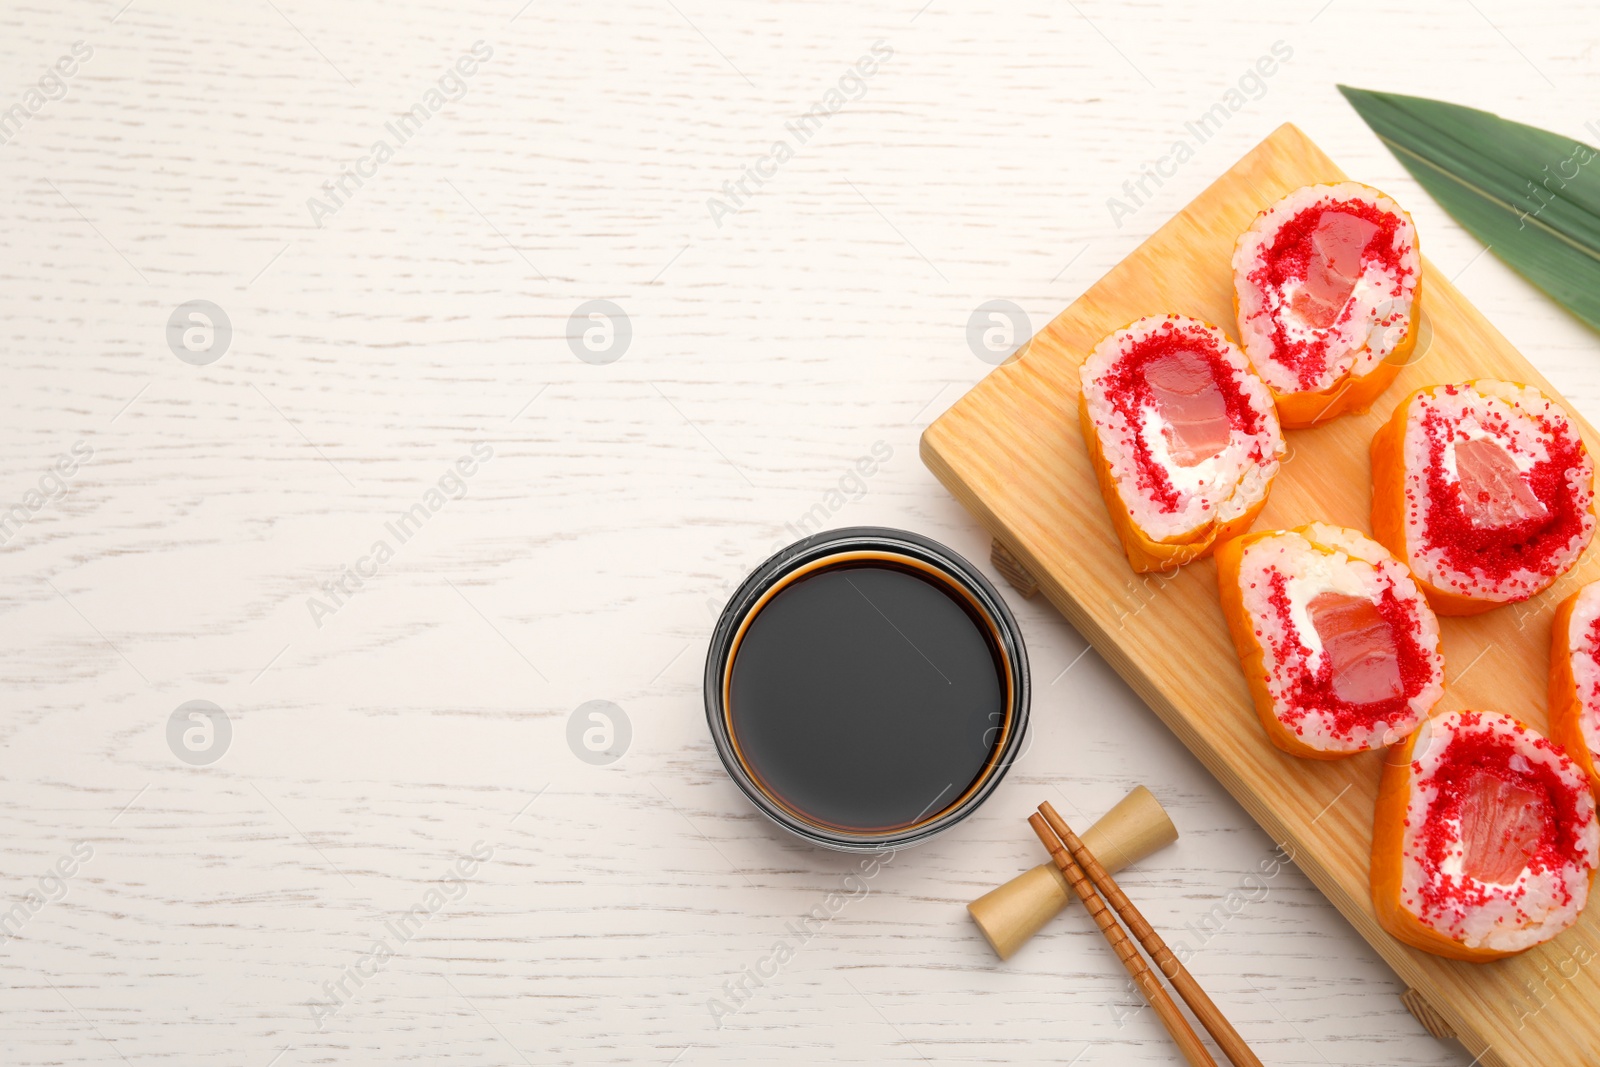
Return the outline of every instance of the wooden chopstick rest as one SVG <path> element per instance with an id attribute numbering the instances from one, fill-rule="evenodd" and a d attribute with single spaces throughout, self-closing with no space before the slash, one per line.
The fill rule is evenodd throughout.
<path id="1" fill-rule="evenodd" d="M 1067 852 L 1136 938 L 1235 1067 L 1263 1067 L 1260 1061 L 1218 1008 L 1120 888 L 1113 877 L 1098 861 L 1093 851 L 1077 836 L 1049 803 L 1040 804 L 1039 812 L 1048 826 L 1066 847 Z"/>
<path id="2" fill-rule="evenodd" d="M 1085 873 L 1064 848 L 1044 816 L 1037 812 L 1029 816 L 1029 823 L 1115 952 L 1146 1001 L 1150 1004 L 1191 1067 L 1216 1067 L 1216 1062 L 1119 924 L 1116 917 L 1099 896 Z"/>
<path id="3" fill-rule="evenodd" d="M 1031 869 L 970 903 L 967 908 L 986 941 L 1001 959 L 1007 959 L 1076 897 L 1064 876 L 1054 863 L 1047 863 Z M 1138 785 L 1083 834 L 1084 842 L 1110 871 L 1119 871 L 1177 840 L 1178 832 L 1166 812 L 1147 788 Z"/>

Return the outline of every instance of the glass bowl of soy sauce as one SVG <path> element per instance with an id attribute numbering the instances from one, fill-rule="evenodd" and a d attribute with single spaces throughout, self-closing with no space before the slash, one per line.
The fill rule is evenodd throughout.
<path id="1" fill-rule="evenodd" d="M 766 559 L 733 594 L 715 627 L 705 668 L 704 695 L 710 731 L 728 774 L 756 807 L 781 826 L 811 843 L 842 851 L 876 851 L 919 843 L 964 819 L 993 792 L 1020 751 L 1028 716 L 1030 685 L 1025 647 L 1013 615 L 992 585 L 965 558 L 930 538 L 893 528 L 857 527 L 815 533 Z"/>

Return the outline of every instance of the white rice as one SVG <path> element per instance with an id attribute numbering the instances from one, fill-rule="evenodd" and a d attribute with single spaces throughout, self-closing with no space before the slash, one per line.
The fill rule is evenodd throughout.
<path id="1" fill-rule="evenodd" d="M 1265 497 L 1285 449 L 1270 393 L 1250 369 L 1248 361 L 1220 330 L 1193 318 L 1172 315 L 1143 317 L 1103 339 L 1081 367 L 1082 392 L 1102 451 L 1134 525 L 1153 541 L 1183 541 L 1213 524 L 1225 523 L 1248 511 Z M 1197 348 L 1218 354 L 1233 371 L 1232 380 L 1218 383 L 1225 390 L 1236 389 L 1259 416 L 1260 430 L 1252 436 L 1233 426 L 1228 443 L 1216 455 L 1188 468 L 1174 462 L 1164 431 L 1167 424 L 1153 403 L 1141 408 L 1135 425 L 1115 408 L 1105 385 L 1106 376 L 1143 340 L 1167 328 L 1193 336 Z M 1142 437 L 1155 463 L 1164 468 L 1179 499 L 1175 510 L 1167 511 L 1139 487 L 1135 442 Z"/>
<path id="2" fill-rule="evenodd" d="M 1267 681 L 1280 721 L 1306 745 L 1326 751 L 1353 752 L 1394 744 L 1412 731 L 1443 693 L 1443 666 L 1437 621 L 1406 568 L 1381 545 L 1356 531 L 1314 522 L 1300 529 L 1275 532 L 1249 541 L 1242 554 L 1239 578 L 1242 600 L 1263 650 Z M 1308 611 L 1313 598 L 1329 592 L 1380 602 L 1386 590 L 1409 609 L 1417 644 L 1427 652 L 1431 670 L 1427 683 L 1406 701 L 1407 712 L 1391 721 L 1377 720 L 1369 728 L 1341 729 L 1330 709 L 1291 704 L 1295 683 L 1304 673 L 1317 674 L 1326 653 Z M 1285 627 L 1276 606 L 1272 604 L 1271 572 L 1284 575 L 1291 627 Z"/>
<path id="3" fill-rule="evenodd" d="M 1328 392 L 1350 377 L 1364 377 L 1386 360 L 1405 337 L 1421 268 L 1414 226 L 1396 202 L 1359 182 L 1298 188 L 1261 213 L 1237 242 L 1232 262 L 1239 305 L 1241 346 L 1262 378 L 1278 393 Z M 1292 278 L 1279 287 L 1261 286 L 1249 276 L 1261 265 L 1285 224 L 1322 204 L 1353 200 L 1369 204 L 1398 219 L 1393 246 L 1399 257 L 1399 269 L 1392 269 L 1371 256 L 1363 259 L 1362 272 L 1337 321 L 1322 329 L 1304 321 L 1292 308 L 1293 299 L 1306 283 Z M 1313 342 L 1325 338 L 1327 360 L 1322 374 L 1308 386 L 1302 385 L 1298 370 L 1278 361 L 1274 328 L 1280 322 L 1290 340 Z"/>
<path id="4" fill-rule="evenodd" d="M 1503 576 L 1491 576 L 1481 566 L 1462 571 L 1448 563 L 1446 547 L 1426 545 L 1424 536 L 1433 501 L 1427 489 L 1430 440 L 1422 425 L 1428 410 L 1440 412 L 1455 428 L 1440 457 L 1445 479 L 1456 484 L 1456 446 L 1465 440 L 1490 439 L 1504 448 L 1522 472 L 1548 457 L 1546 433 L 1532 414 L 1561 424 L 1574 439 L 1579 436 L 1564 411 L 1534 387 L 1487 379 L 1479 380 L 1415 395 L 1409 400 L 1403 449 L 1405 505 L 1405 541 L 1411 569 L 1419 578 L 1440 589 L 1481 600 L 1508 602 L 1524 599 L 1542 590 L 1575 562 L 1594 534 L 1595 516 L 1588 510 L 1593 498 L 1594 463 L 1585 451 L 1581 465 L 1568 471 L 1567 486 L 1583 514 L 1580 527 L 1565 544 L 1547 558 L 1547 569 L 1516 567 Z M 1504 427 L 1493 433 L 1485 424 Z"/>
<path id="5" fill-rule="evenodd" d="M 1575 686 L 1581 706 L 1579 722 L 1583 738 L 1591 753 L 1600 756 L 1600 648 L 1591 633 L 1592 625 L 1600 615 L 1600 582 L 1590 582 L 1579 591 L 1566 636 Z"/>
<path id="6" fill-rule="evenodd" d="M 1517 738 L 1519 724 L 1508 715 L 1479 711 L 1480 722 L 1472 729 L 1516 737 L 1517 758 L 1551 767 L 1575 791 L 1578 855 L 1560 868 L 1535 872 L 1526 868 L 1511 883 L 1482 883 L 1463 873 L 1464 849 L 1460 841 L 1459 820 L 1449 821 L 1455 843 L 1448 849 L 1439 868 L 1430 876 L 1422 862 L 1425 846 L 1422 835 L 1433 820 L 1428 815 L 1440 792 L 1432 780 L 1452 742 L 1467 729 L 1459 711 L 1428 719 L 1421 727 L 1414 750 L 1402 853 L 1401 904 L 1425 925 L 1467 947 L 1514 953 L 1546 940 L 1574 924 L 1587 901 L 1590 873 L 1600 861 L 1600 828 L 1596 825 L 1594 801 L 1583 772 L 1554 746 L 1538 746 L 1531 740 L 1540 736 L 1528 728 Z M 1421 899 L 1431 877 L 1451 899 L 1458 890 L 1486 890 L 1494 895 L 1478 906 L 1452 908 L 1444 914 L 1422 913 Z M 1559 899 L 1570 892 L 1570 901 Z"/>

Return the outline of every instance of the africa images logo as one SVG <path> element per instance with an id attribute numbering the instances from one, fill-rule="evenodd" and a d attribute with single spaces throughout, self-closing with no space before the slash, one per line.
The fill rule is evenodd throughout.
<path id="1" fill-rule="evenodd" d="M 711 218 L 720 229 L 725 216 L 737 214 L 766 182 L 776 176 L 779 167 L 793 157 L 823 126 L 826 121 L 850 104 L 866 96 L 869 80 L 883 62 L 894 56 L 894 49 L 881 38 L 872 44 L 869 54 L 864 54 L 804 113 L 784 124 L 789 137 L 774 141 L 769 150 L 748 166 L 736 180 L 725 181 L 722 186 L 723 197 L 713 195 L 705 202 Z"/>
<path id="2" fill-rule="evenodd" d="M 343 164 L 339 175 L 324 182 L 322 187 L 328 198 L 308 197 L 306 204 L 312 222 L 320 229 L 325 218 L 336 215 L 365 183 L 376 175 L 378 167 L 392 159 L 397 149 L 413 138 L 430 118 L 440 113 L 448 103 L 458 101 L 468 93 L 468 79 L 476 73 L 480 65 L 493 57 L 494 48 L 480 39 L 472 44 L 470 54 L 463 54 L 424 92 L 419 100 L 397 118 L 386 123 L 385 130 L 394 140 L 394 144 L 381 137 L 372 144 L 368 152 L 351 163 Z"/>

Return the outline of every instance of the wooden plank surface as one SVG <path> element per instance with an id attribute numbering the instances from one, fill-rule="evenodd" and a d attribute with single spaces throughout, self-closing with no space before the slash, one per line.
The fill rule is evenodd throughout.
<path id="1" fill-rule="evenodd" d="M 1043 798 L 1086 822 L 1140 781 L 1155 789 L 1183 836 L 1123 880 L 1154 926 L 1195 950 L 1192 969 L 1269 1064 L 1467 1067 L 1474 1054 L 1432 1039 L 1398 1001 L 1404 985 L 1242 809 L 1045 598 L 1012 598 L 1037 680 L 1026 756 L 974 817 L 887 867 L 720 1027 L 707 1004 L 840 884 L 846 862 L 776 834 L 723 775 L 707 735 L 699 686 L 706 641 L 725 596 L 796 523 L 899 526 L 934 536 L 988 570 L 989 535 L 915 458 L 920 430 L 990 370 L 965 331 L 980 304 L 1007 298 L 1041 326 L 1281 121 L 1295 119 L 1342 163 L 1408 204 L 1436 263 L 1593 419 L 1600 415 L 1600 339 L 1515 276 L 1423 194 L 1332 88 L 1333 80 L 1454 100 L 1576 135 L 1600 116 L 1600 33 L 1589 0 L 1373 5 L 1355 1 L 1118 4 L 1112 0 L 793 0 L 779 5 L 720 0 L 272 0 L 22 0 L 0 6 L 1 105 L 14 105 L 78 39 L 95 53 L 0 149 L 1 502 L 12 504 L 78 439 L 96 455 L 0 552 L 0 908 L 11 908 L 80 839 L 96 854 L 0 951 L 0 1064 L 373 1065 L 901 1063 L 1167 1067 L 1174 1051 L 1089 920 L 1069 912 L 1003 965 L 975 932 L 962 904 L 1044 858 L 1022 818 Z M 305 605 L 478 439 L 496 454 L 382 573 L 318 628 Z M 305 205 L 479 38 L 495 56 L 320 229 Z M 471 884 L 320 1029 L 307 1008 L 478 839 L 496 847 Z M 895 53 L 734 215 L 713 221 L 706 208 L 880 39 Z M 213 299 L 233 318 L 233 347 L 205 368 L 178 361 L 162 333 L 175 305 Z M 179 762 L 164 735 L 175 706 L 212 699 L 233 719 L 231 749 L 208 768 Z M 611 298 L 633 319 L 632 347 L 604 367 L 578 360 L 563 334 L 577 304 Z M 633 721 L 631 748 L 611 766 L 587 764 L 567 744 L 568 718 L 596 698 L 615 702 Z M 1281 40 L 1294 54 L 1202 143 L 1186 131 Z M 1194 153 L 1128 216 L 1107 207 L 1182 138 Z M 861 487 L 843 480 L 880 440 L 893 453 Z M 1373 48 L 1375 23 L 1407 48 Z"/>
<path id="2" fill-rule="evenodd" d="M 1103 335 L 1141 315 L 1177 312 L 1214 322 L 1233 335 L 1230 258 L 1234 242 L 1259 210 L 1298 186 L 1346 177 L 1299 129 L 1286 124 L 1256 147 L 1040 332 L 1015 362 L 999 367 L 924 432 L 921 454 L 929 466 L 1013 553 L 1051 599 L 1276 841 L 1286 845 L 1319 888 L 1485 1063 L 1519 1067 L 1591 1061 L 1600 1056 L 1600 1025 L 1590 1007 L 1600 996 L 1600 976 L 1584 965 L 1600 956 L 1600 908 L 1590 908 L 1577 927 L 1545 945 L 1502 963 L 1475 965 L 1442 960 L 1401 945 L 1377 927 L 1366 891 L 1371 819 L 1383 753 L 1371 752 L 1333 763 L 1295 759 L 1272 747 L 1258 723 L 1218 603 L 1215 564 L 1207 558 L 1175 574 L 1133 577 L 1105 513 L 1077 422 L 1078 366 Z M 1432 341 L 1369 412 L 1314 429 L 1288 432 L 1288 454 L 1255 530 L 1292 527 L 1317 518 L 1370 533 L 1370 437 L 1402 397 L 1423 384 L 1490 376 L 1552 388 L 1425 257 L 1423 306 Z M 1597 571 L 1593 552 L 1539 598 L 1474 618 L 1441 620 L 1448 686 L 1440 708 L 1476 707 L 1503 710 L 1544 729 L 1550 616 L 1555 604 Z M 1549 975 L 1574 995 L 1540 994 Z M 1583 423 L 1584 438 L 1593 451 L 1596 435 Z"/>

